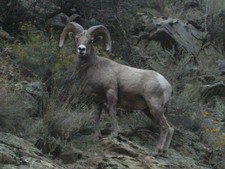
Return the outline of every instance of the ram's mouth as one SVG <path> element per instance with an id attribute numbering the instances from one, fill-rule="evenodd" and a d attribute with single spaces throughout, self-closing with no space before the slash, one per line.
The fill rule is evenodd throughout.
<path id="1" fill-rule="evenodd" d="M 85 52 L 79 52 L 78 55 L 79 57 L 83 57 L 85 54 Z"/>

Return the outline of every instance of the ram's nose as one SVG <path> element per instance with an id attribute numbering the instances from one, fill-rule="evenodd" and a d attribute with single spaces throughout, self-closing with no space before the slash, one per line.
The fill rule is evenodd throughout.
<path id="1" fill-rule="evenodd" d="M 77 49 L 78 55 L 80 56 L 84 56 L 86 53 L 86 46 L 82 45 L 79 45 Z"/>

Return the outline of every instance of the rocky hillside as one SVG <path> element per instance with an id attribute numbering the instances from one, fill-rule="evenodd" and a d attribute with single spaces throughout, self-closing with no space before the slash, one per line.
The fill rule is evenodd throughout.
<path id="1" fill-rule="evenodd" d="M 27 71 L 22 68 L 15 65 L 11 64 L 12 60 L 7 57 L 7 51 L 1 59 L 1 95 L 0 99 L 1 107 L 1 121 L 0 154 L 1 166 L 3 169 L 10 168 L 76 168 L 84 169 L 97 168 L 124 168 L 145 169 L 186 168 L 206 169 L 211 167 L 211 160 L 212 151 L 208 145 L 201 142 L 201 137 L 196 133 L 177 127 L 173 140 L 171 150 L 163 156 L 155 157 L 151 156 L 158 136 L 158 132 L 154 125 L 142 114 L 138 112 L 130 115 L 126 114 L 119 118 L 122 130 L 119 138 L 110 138 L 109 135 L 110 132 L 108 114 L 105 114 L 101 123 L 103 123 L 103 128 L 102 132 L 104 136 L 102 140 L 93 141 L 91 133 L 92 131 L 89 127 L 94 126 L 91 124 L 84 124 L 80 122 L 84 126 L 82 127 L 75 125 L 76 127 L 80 127 L 78 132 L 74 134 L 67 131 L 71 124 L 68 124 L 60 127 L 68 127 L 63 131 L 57 131 L 56 126 L 46 131 L 45 121 L 47 117 L 40 117 L 40 114 L 37 114 L 39 100 L 30 95 L 30 93 L 38 93 L 39 89 L 32 83 L 34 76 L 29 77 Z M 64 135 L 64 138 L 54 138 L 47 133 L 53 129 Z M 88 120 L 84 123 L 89 123 L 92 121 L 89 112 L 81 112 L 87 114 Z M 66 113 L 67 118 L 57 117 L 61 120 L 67 120 L 67 124 L 71 122 L 67 119 L 72 117 Z M 125 120 L 129 120 L 130 126 L 126 126 Z M 73 111 L 77 117 L 81 114 Z"/>
<path id="2" fill-rule="evenodd" d="M 0 168 L 26 168 L 34 169 L 38 168 L 93 169 L 197 169 L 224 169 L 225 147 L 225 66 L 224 52 L 225 36 L 225 25 L 224 4 L 223 0 L 219 0 L 212 5 L 211 1 L 203 0 L 174 1 L 170 0 L 162 1 L 118 1 L 112 2 L 107 0 L 99 1 L 63 1 L 29 1 L 17 0 L 13 1 L 3 0 L 0 4 L 1 13 L 0 18 L 0 155 Z M 157 125 L 153 123 L 141 111 L 129 112 L 119 110 L 117 118 L 121 129 L 120 135 L 116 138 L 110 138 L 111 124 L 108 113 L 104 112 L 101 121 L 101 130 L 103 138 L 99 140 L 93 140 L 92 135 L 94 126 L 91 99 L 84 95 L 80 94 L 79 85 L 75 71 L 73 42 L 69 40 L 65 48 L 59 51 L 57 47 L 59 35 L 65 24 L 71 20 L 80 23 L 86 28 L 98 24 L 103 24 L 109 29 L 112 39 L 112 55 L 108 56 L 96 45 L 97 52 L 103 56 L 108 57 L 120 63 L 139 68 L 156 70 L 165 76 L 171 83 L 173 87 L 173 95 L 166 113 L 168 119 L 175 129 L 174 136 L 168 153 L 155 157 L 151 156 L 159 136 L 159 130 Z"/>

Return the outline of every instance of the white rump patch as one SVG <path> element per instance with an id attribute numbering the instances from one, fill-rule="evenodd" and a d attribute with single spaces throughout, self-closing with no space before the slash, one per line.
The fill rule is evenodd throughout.
<path id="1" fill-rule="evenodd" d="M 165 105 L 167 103 L 171 96 L 172 90 L 171 85 L 169 83 L 161 74 L 157 73 L 156 77 L 158 81 L 159 82 L 161 87 L 163 90 L 164 102 L 163 104 Z"/>

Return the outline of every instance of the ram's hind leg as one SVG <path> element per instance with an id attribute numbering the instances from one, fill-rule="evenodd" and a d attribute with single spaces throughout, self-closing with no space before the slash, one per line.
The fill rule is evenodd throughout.
<path id="1" fill-rule="evenodd" d="M 168 152 L 167 151 L 170 145 L 172 138 L 172 137 L 174 133 L 174 128 L 170 126 L 169 129 L 167 136 L 166 141 L 163 148 L 164 152 Z"/>
<path id="2" fill-rule="evenodd" d="M 162 105 L 160 101 L 161 100 L 155 99 L 146 99 L 146 101 L 149 107 L 149 116 L 146 111 L 145 113 L 146 115 L 151 118 L 154 122 L 160 126 L 160 136 L 157 144 L 156 149 L 154 153 L 154 155 L 158 155 L 161 152 L 167 151 L 168 148 L 172 138 L 172 134 L 173 134 L 171 131 L 172 129 L 167 121 L 167 120 L 164 114 L 164 108 L 160 105 Z"/>

